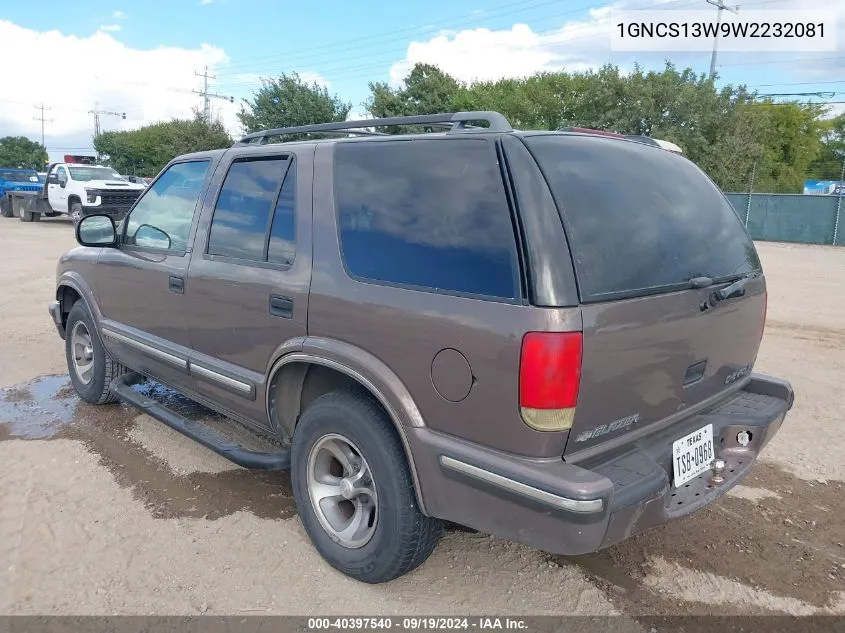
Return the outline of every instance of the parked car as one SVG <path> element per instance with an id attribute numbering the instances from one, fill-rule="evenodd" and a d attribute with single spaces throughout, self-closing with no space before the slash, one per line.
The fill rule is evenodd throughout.
<path id="1" fill-rule="evenodd" d="M 24 168 L 12 168 L 0 167 L 0 214 L 4 217 L 12 217 L 12 206 L 10 197 L 5 194 L 12 192 L 21 192 L 38 191 L 41 187 L 36 170 Z"/>
<path id="2" fill-rule="evenodd" d="M 83 401 L 100 405 L 121 398 L 242 466 L 291 470 L 293 493 L 305 531 L 326 561 L 352 578 L 372 583 L 394 579 L 424 562 L 439 540 L 444 519 L 563 555 L 595 551 L 709 505 L 744 478 L 794 402 L 789 382 L 752 372 L 766 321 L 766 283 L 753 242 L 722 192 L 687 158 L 640 142 L 587 132 L 515 132 L 499 113 L 475 112 L 312 125 L 250 134 L 230 148 L 181 156 L 170 162 L 121 223 L 106 215 L 85 216 L 76 228 L 80 246 L 65 254 L 58 265 L 56 298 L 49 310 L 65 343 L 70 380 Z M 187 419 L 139 386 L 146 378 L 159 381 L 233 420 L 230 427 Z M 383 135 L 377 131 L 402 124 L 444 130 L 427 134 Z M 266 139 L 293 134 L 310 140 L 273 144 Z M 235 426 L 251 428 L 255 439 L 245 441 Z"/>

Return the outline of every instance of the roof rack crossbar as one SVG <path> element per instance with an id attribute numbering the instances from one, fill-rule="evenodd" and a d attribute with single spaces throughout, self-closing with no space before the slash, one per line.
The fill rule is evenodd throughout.
<path id="1" fill-rule="evenodd" d="M 447 128 L 449 133 L 466 131 L 505 132 L 513 131 L 505 116 L 497 112 L 478 111 L 381 118 L 327 123 L 271 129 L 247 134 L 238 141 L 236 145 L 250 144 L 256 142 L 261 145 L 267 143 L 268 137 L 298 134 L 307 134 L 329 132 L 340 132 L 357 133 L 363 135 L 377 135 L 381 133 L 369 131 L 355 132 L 363 128 L 420 125 Z M 470 126 L 471 122 L 486 121 L 489 127 Z"/>

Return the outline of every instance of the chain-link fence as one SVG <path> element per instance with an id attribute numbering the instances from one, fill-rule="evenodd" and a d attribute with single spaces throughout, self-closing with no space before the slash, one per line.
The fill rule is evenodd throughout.
<path id="1" fill-rule="evenodd" d="M 845 246 L 845 203 L 845 160 L 825 163 L 818 163 L 803 169 L 758 159 L 750 168 L 747 179 L 748 186 L 740 191 L 726 191 L 727 196 L 754 239 L 775 241 Z"/>

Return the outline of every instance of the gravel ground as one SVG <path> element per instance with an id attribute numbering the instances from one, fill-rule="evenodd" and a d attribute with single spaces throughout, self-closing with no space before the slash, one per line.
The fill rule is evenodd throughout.
<path id="1" fill-rule="evenodd" d="M 57 257 L 73 244 L 72 226 L 61 218 L 30 225 L 4 218 L 0 223 L 0 269 L 4 271 L 0 315 L 0 445 L 0 614 L 474 614 L 622 614 L 628 617 L 731 613 L 845 614 L 845 389 L 845 311 L 845 288 L 836 272 L 845 269 L 845 248 L 758 244 L 769 282 L 769 322 L 756 369 L 789 378 L 797 391 L 796 406 L 746 482 L 712 507 L 594 555 L 575 558 L 554 557 L 503 540 L 457 529 L 449 531 L 430 560 L 417 571 L 386 585 L 368 586 L 349 580 L 325 565 L 309 544 L 294 510 L 287 476 L 243 470 L 126 406 L 91 407 L 78 402 L 65 375 L 63 347 L 47 315 Z"/>

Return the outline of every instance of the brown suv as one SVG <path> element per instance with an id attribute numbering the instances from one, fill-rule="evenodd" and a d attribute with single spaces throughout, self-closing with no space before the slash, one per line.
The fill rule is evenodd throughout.
<path id="1" fill-rule="evenodd" d="M 471 112 L 283 128 L 249 135 L 229 149 L 181 156 L 163 170 L 117 227 L 109 216 L 86 216 L 77 227 L 79 246 L 61 257 L 52 316 L 65 343 L 71 380 L 82 400 L 95 404 L 122 398 L 244 467 L 291 470 L 293 489 L 303 525 L 324 559 L 342 572 L 365 582 L 385 582 L 419 566 L 436 546 L 444 519 L 563 555 L 594 551 L 708 505 L 744 477 L 793 404 L 793 390 L 785 381 L 752 373 L 766 318 L 766 286 L 754 244 L 723 194 L 693 163 L 678 155 L 641 142 L 585 132 L 516 132 L 499 113 Z M 153 398 L 143 379 L 154 379 L 227 417 L 188 419 Z M 401 135 L 384 133 L 406 125 L 441 131 Z"/>

